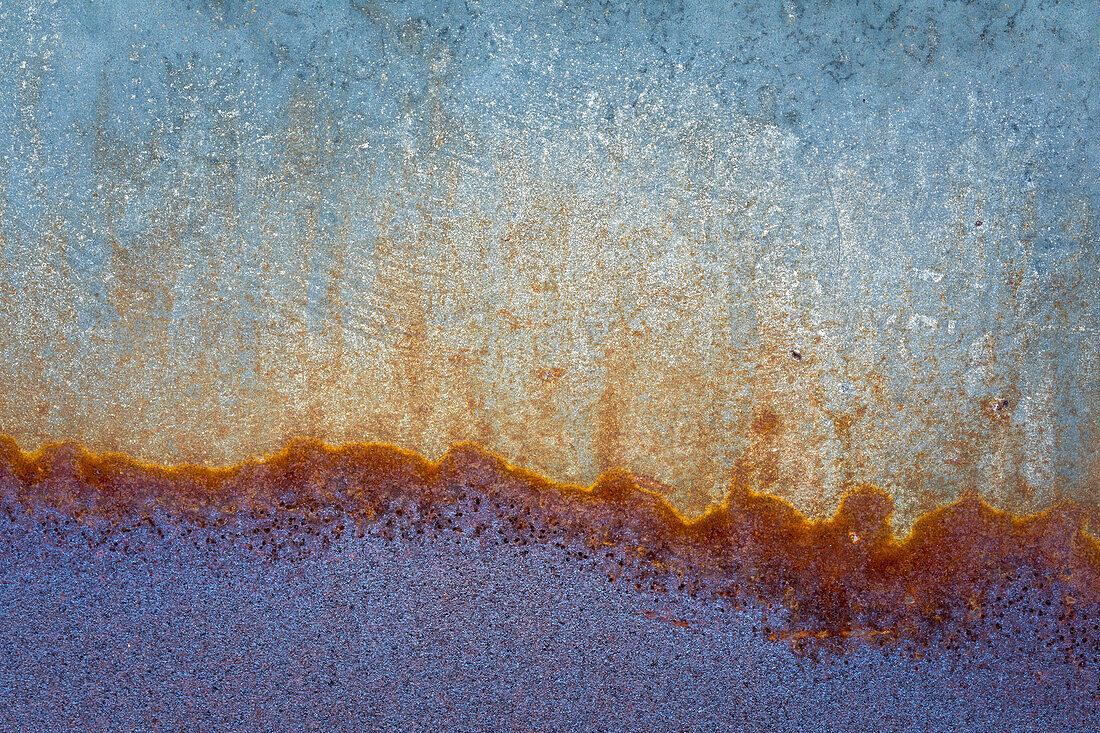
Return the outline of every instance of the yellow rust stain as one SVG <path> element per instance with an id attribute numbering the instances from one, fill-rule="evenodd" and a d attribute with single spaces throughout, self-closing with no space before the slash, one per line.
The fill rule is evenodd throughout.
<path id="1" fill-rule="evenodd" d="M 770 202 L 754 191 L 713 206 L 687 196 L 669 209 L 702 212 L 712 229 L 687 230 L 669 213 L 634 222 L 586 201 L 567 186 L 538 182 L 514 156 L 498 155 L 496 176 L 512 182 L 493 217 L 463 204 L 464 179 L 453 169 L 413 160 L 399 166 L 401 197 L 364 190 L 337 204 L 328 225 L 319 221 L 327 134 L 315 101 L 304 97 L 292 107 L 278 146 L 287 152 L 258 216 L 270 229 L 249 256 L 229 269 L 223 252 L 240 236 L 226 224 L 242 217 L 231 197 L 216 197 L 217 179 L 200 198 L 208 221 L 223 223 L 207 251 L 184 251 L 179 239 L 190 215 L 178 202 L 149 212 L 149 230 L 138 243 L 125 244 L 120 227 L 123 192 L 107 184 L 99 194 L 112 251 L 111 280 L 90 296 L 80 291 L 66 265 L 67 242 L 48 229 L 41 256 L 24 274 L 22 291 L 5 293 L 0 330 L 0 428 L 31 448 L 64 439 L 157 462 L 220 466 L 274 452 L 300 436 L 336 443 L 377 440 L 437 457 L 461 441 L 475 440 L 514 463 L 565 482 L 590 483 L 603 472 L 626 469 L 657 480 L 670 501 L 687 516 L 701 516 L 740 482 L 783 498 L 811 517 L 829 517 L 848 488 L 865 481 L 889 488 L 898 504 L 894 521 L 902 532 L 923 513 L 970 490 L 1012 512 L 1038 511 L 1059 498 L 1061 486 L 1035 486 L 1027 462 L 1029 433 L 1011 417 L 1022 395 L 994 383 L 996 348 L 979 347 L 973 355 L 979 398 L 929 389 L 926 401 L 898 401 L 887 384 L 891 369 L 921 383 L 937 370 L 934 360 L 900 365 L 892 337 L 872 322 L 848 327 L 832 319 L 805 274 L 777 267 L 767 279 L 753 277 L 753 264 L 774 255 L 773 245 L 747 224 L 747 217 L 765 216 Z M 101 298 L 116 320 L 85 330 L 75 313 Z M 271 241 L 293 241 L 298 271 L 280 270 Z M 349 221 L 358 211 L 373 211 L 374 232 L 368 243 Z M 102 181 L 123 180 L 117 158 L 102 160 Z M 309 264 L 321 248 L 326 262 L 319 287 Z M 281 205 L 290 238 L 271 228 Z M 1100 476 L 1100 461 L 1092 456 L 1081 470 Z M 458 136 L 454 120 L 431 123 Z M 188 298 L 182 319 L 170 315 Z"/>

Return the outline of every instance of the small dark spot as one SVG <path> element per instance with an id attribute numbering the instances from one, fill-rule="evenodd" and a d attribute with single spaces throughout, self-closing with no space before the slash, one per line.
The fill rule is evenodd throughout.
<path id="1" fill-rule="evenodd" d="M 803 355 L 799 351 L 795 350 L 791 350 L 790 355 L 793 359 L 797 361 L 801 361 Z"/>
<path id="2" fill-rule="evenodd" d="M 976 220 L 974 224 L 976 228 L 977 227 L 981 227 L 983 225 L 983 221 L 981 220 Z"/>

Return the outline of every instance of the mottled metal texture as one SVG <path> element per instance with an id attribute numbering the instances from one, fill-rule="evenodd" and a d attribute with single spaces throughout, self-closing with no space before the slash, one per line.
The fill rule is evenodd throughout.
<path id="1" fill-rule="evenodd" d="M 971 490 L 1016 513 L 1034 512 L 1063 497 L 1092 502 L 1100 471 L 1100 379 L 1096 235 L 1100 10 L 1094 1 L 635 3 L 555 2 L 44 2 L 0 4 L 0 428 L 29 449 L 62 438 L 162 463 L 224 464 L 276 451 L 290 437 L 387 442 L 437 457 L 458 440 L 476 440 L 513 462 L 559 480 L 592 483 L 602 471 L 625 467 L 669 484 L 676 506 L 697 515 L 739 482 L 785 497 L 810 516 L 828 516 L 852 482 L 874 482 L 895 496 L 902 531 L 921 513 Z"/>

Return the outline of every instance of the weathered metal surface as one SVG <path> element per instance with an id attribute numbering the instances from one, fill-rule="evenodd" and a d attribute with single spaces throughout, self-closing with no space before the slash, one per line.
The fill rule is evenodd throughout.
<path id="1" fill-rule="evenodd" d="M 62 438 L 162 463 L 225 464 L 275 451 L 290 437 L 387 442 L 439 457 L 456 440 L 477 440 L 511 461 L 559 480 L 591 482 L 604 470 L 625 467 L 666 483 L 677 507 L 698 514 L 740 481 L 788 499 L 810 516 L 831 515 L 846 484 L 869 481 L 895 496 L 897 527 L 969 490 L 1015 513 L 1036 512 L 1062 496 L 1092 502 L 1100 473 L 1096 233 L 1098 9 L 1093 2 L 648 4 L 463 2 L 427 5 L 355 1 L 342 3 L 26 2 L 0 5 L 0 290 L 0 428 L 29 449 Z"/>
<path id="2" fill-rule="evenodd" d="M 1094 2 L 805 3 L 407 2 L 0 2 L 0 730 L 1096 730 L 1100 724 L 1100 556 L 1097 484 L 1100 479 L 1100 261 L 1096 252 L 1100 6 Z"/>

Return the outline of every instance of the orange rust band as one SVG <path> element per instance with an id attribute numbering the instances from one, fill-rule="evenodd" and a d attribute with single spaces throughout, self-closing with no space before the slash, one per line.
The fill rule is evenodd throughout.
<path id="1" fill-rule="evenodd" d="M 52 444 L 28 456 L 10 437 L 0 437 L 0 489 L 4 500 L 116 525 L 162 511 L 199 524 L 224 522 L 236 515 L 292 512 L 308 517 L 322 509 L 337 509 L 363 523 L 402 514 L 395 507 L 414 505 L 422 518 L 473 495 L 488 499 L 526 524 L 559 527 L 591 547 L 619 545 L 650 559 L 653 573 L 731 578 L 727 596 L 777 600 L 791 609 L 790 629 L 776 632 L 791 639 L 893 637 L 920 626 L 921 620 L 938 619 L 952 603 L 979 611 L 987 593 L 1025 566 L 1060 584 L 1064 608 L 1100 601 L 1100 545 L 1083 531 L 1085 510 L 1068 503 L 1025 518 L 994 510 L 978 498 L 967 498 L 924 515 L 903 541 L 890 530 L 891 497 L 877 488 L 863 485 L 849 492 L 832 519 L 811 522 L 782 500 L 742 489 L 731 492 L 724 503 L 697 520 L 685 519 L 640 477 L 621 471 L 606 474 L 590 487 L 562 484 L 511 466 L 473 443 L 456 445 L 437 463 L 415 453 L 380 444 L 351 444 L 336 448 L 318 442 L 298 441 L 270 458 L 220 469 L 146 465 L 121 455 L 93 456 L 74 443 Z"/>

